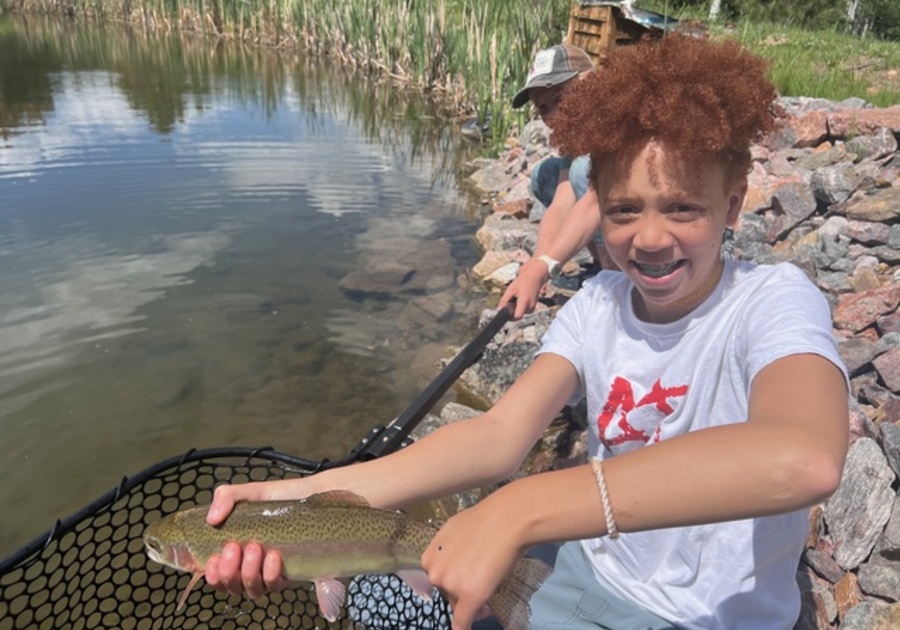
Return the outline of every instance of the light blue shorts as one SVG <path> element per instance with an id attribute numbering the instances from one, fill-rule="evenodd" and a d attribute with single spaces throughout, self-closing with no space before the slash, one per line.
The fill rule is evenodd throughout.
<path id="1" fill-rule="evenodd" d="M 576 542 L 569 542 L 562 545 L 559 549 L 552 574 L 531 599 L 532 617 L 531 629 L 539 630 L 676 630 L 674 624 L 621 599 L 604 588 L 597 583 L 591 566 L 580 544 Z"/>

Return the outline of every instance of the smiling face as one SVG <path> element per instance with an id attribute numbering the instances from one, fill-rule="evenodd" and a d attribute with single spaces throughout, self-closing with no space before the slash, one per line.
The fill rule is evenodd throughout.
<path id="1" fill-rule="evenodd" d="M 683 164 L 662 147 L 651 142 L 640 151 L 629 166 L 611 159 L 598 166 L 596 183 L 601 207 L 601 224 L 608 253 L 613 260 L 634 283 L 636 290 L 633 299 L 635 314 L 646 322 L 665 323 L 679 319 L 701 304 L 714 290 L 722 270 L 720 250 L 724 230 L 737 220 L 746 190 L 746 181 L 726 182 L 726 169 L 714 162 L 695 166 Z M 702 166 L 702 177 L 684 176 L 695 172 Z"/>

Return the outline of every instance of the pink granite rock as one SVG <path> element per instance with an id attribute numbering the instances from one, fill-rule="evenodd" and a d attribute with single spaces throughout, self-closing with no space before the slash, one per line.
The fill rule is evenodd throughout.
<path id="1" fill-rule="evenodd" d="M 878 318 L 895 311 L 900 303 L 900 286 L 893 285 L 860 293 L 841 296 L 837 305 L 834 310 L 834 323 L 837 328 L 854 331 L 860 331 L 875 322 Z"/>
<path id="2" fill-rule="evenodd" d="M 894 133 L 900 133 L 900 104 L 887 108 L 859 109 L 844 109 L 832 112 L 827 115 L 827 121 L 828 133 L 833 137 L 847 138 L 862 135 L 871 135 L 877 132 L 882 127 L 890 129 Z"/>

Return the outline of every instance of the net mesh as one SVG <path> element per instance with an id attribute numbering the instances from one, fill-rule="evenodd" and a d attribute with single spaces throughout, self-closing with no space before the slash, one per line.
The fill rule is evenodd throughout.
<path id="1" fill-rule="evenodd" d="M 195 588 L 180 611 L 176 605 L 191 576 L 148 560 L 142 539 L 145 526 L 172 512 L 211 501 L 214 487 L 222 483 L 236 483 L 303 476 L 314 473 L 323 464 L 268 450 L 222 449 L 214 451 L 196 451 L 158 465 L 124 481 L 114 490 L 0 564 L 0 630 L 119 629 L 123 630 L 184 629 L 377 628 L 450 628 L 450 613 L 446 602 L 437 596 L 430 602 L 420 598 L 394 576 L 360 576 L 348 584 L 346 606 L 340 618 L 332 624 L 319 615 L 314 591 L 309 583 L 252 601 L 213 590 L 204 584 Z"/>

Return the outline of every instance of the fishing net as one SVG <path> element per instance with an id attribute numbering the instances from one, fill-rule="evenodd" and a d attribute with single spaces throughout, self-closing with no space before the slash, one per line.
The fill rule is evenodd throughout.
<path id="1" fill-rule="evenodd" d="M 346 608 L 340 618 L 331 624 L 319 615 L 314 591 L 309 584 L 252 601 L 221 593 L 205 585 L 194 589 L 183 608 L 176 611 L 177 603 L 191 576 L 148 560 L 142 538 L 146 526 L 172 512 L 211 501 L 214 487 L 222 483 L 237 483 L 311 475 L 326 465 L 266 449 L 233 449 L 196 450 L 160 463 L 120 483 L 118 487 L 40 537 L 0 564 L 0 630 L 61 630 L 65 629 L 144 630 L 172 628 L 209 629 L 417 628 L 427 630 L 450 627 L 450 612 L 445 601 L 436 596 L 432 602 L 420 598 L 394 576 L 360 576 L 348 584 Z"/>
<path id="2" fill-rule="evenodd" d="M 147 525 L 175 511 L 210 502 L 216 485 L 306 476 L 328 468 L 380 457 L 408 445 L 410 433 L 462 372 L 476 360 L 491 339 L 509 321 L 514 302 L 505 308 L 499 309 L 474 338 L 443 369 L 437 377 L 387 426 L 375 426 L 341 461 L 312 461 L 272 450 L 242 448 L 195 450 L 159 463 L 130 478 L 123 478 L 118 486 L 4 560 L 0 560 L 0 630 L 66 630 L 247 629 L 251 630 L 351 628 L 431 630 L 450 627 L 450 608 L 435 590 L 432 601 L 422 599 L 393 575 L 361 576 L 349 582 L 345 607 L 341 617 L 332 624 L 320 616 L 311 584 L 251 601 L 215 591 L 204 584 L 191 592 L 183 609 L 176 610 L 179 598 L 191 579 L 190 574 L 160 566 L 146 556 L 142 536 Z"/>

